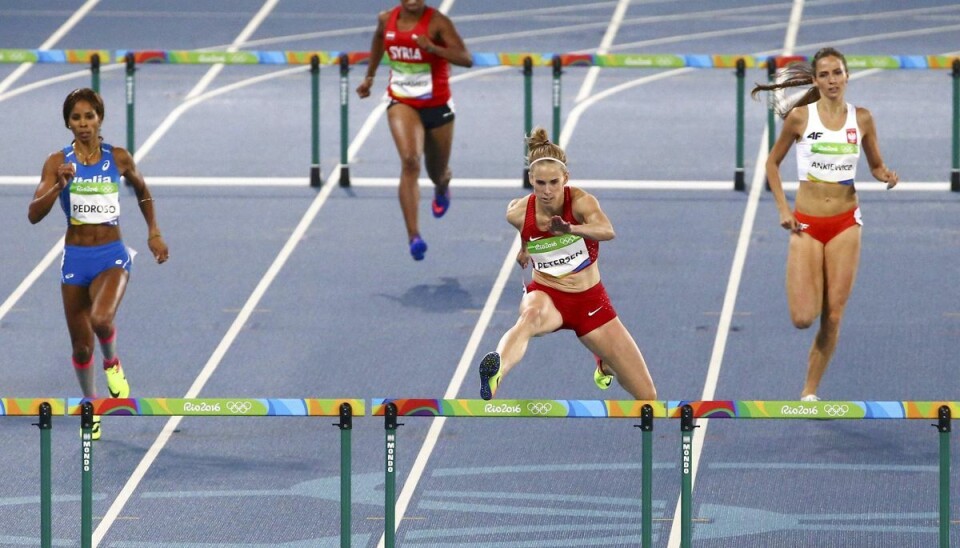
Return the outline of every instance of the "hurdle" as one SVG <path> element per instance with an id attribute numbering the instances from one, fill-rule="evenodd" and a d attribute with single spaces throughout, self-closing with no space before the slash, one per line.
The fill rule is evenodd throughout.
<path id="1" fill-rule="evenodd" d="M 613 418 L 641 420 L 642 454 L 641 514 L 642 518 L 641 534 L 644 548 L 652 546 L 652 438 L 654 418 L 668 418 L 666 403 L 661 401 L 616 400 L 495 400 L 445 399 L 382 399 L 371 399 L 371 416 L 384 416 L 386 433 L 385 444 L 385 518 L 384 535 L 386 548 L 395 548 L 396 513 L 395 488 L 396 480 L 397 428 L 403 424 L 396 421 L 398 417 L 524 418 L 541 419 L 573 418 L 590 419 L 609 419 Z"/>
<path id="2" fill-rule="evenodd" d="M 319 95 L 320 65 L 339 65 L 340 129 L 340 186 L 350 187 L 348 148 L 349 70 L 352 65 L 369 63 L 369 52 L 309 51 L 209 51 L 197 50 L 141 51 L 4 49 L 0 47 L 0 63 L 65 63 L 90 64 L 91 87 L 99 92 L 101 68 L 112 59 L 126 68 L 125 87 L 127 118 L 127 150 L 134 153 L 135 79 L 136 64 L 306 65 L 311 74 L 311 155 L 309 182 L 314 188 L 323 185 L 320 176 Z M 751 55 L 716 54 L 607 54 L 502 52 L 473 54 L 474 67 L 521 66 L 524 79 L 524 130 L 527 135 L 532 128 L 532 78 L 534 66 L 551 68 L 552 140 L 559 142 L 561 121 L 562 74 L 567 67 L 635 68 L 650 69 L 733 69 L 736 77 L 735 163 L 733 189 L 744 191 L 744 95 L 746 70 L 752 68 L 766 69 L 768 81 L 774 81 L 776 69 L 791 62 L 806 61 L 804 56 L 755 57 Z M 952 133 L 949 189 L 960 193 L 960 57 L 945 55 L 854 55 L 846 55 L 849 69 L 952 69 Z M 767 106 L 768 150 L 774 145 L 776 125 L 772 106 Z M 524 168 L 522 185 L 528 189 L 528 167 Z"/>
<path id="3" fill-rule="evenodd" d="M 642 442 L 641 499 L 641 538 L 643 548 L 652 547 L 652 435 L 654 419 L 679 419 L 681 435 L 680 453 L 681 487 L 680 499 L 681 517 L 681 548 L 690 548 L 692 540 L 693 433 L 696 427 L 695 419 L 910 420 L 924 419 L 937 421 L 935 425 L 939 434 L 939 548 L 949 548 L 950 504 L 950 446 L 951 418 L 960 411 L 960 401 L 823 401 L 813 402 L 744 400 L 700 401 L 532 400 L 410 399 L 380 399 L 371 400 L 371 416 L 385 416 L 385 547 L 395 547 L 396 512 L 395 503 L 396 461 L 399 445 L 397 441 L 398 417 L 519 418 L 584 418 L 603 419 L 618 418 L 641 419 Z"/>
<path id="4" fill-rule="evenodd" d="M 42 548 L 48 548 L 52 546 L 52 478 L 51 439 L 52 419 L 54 415 L 63 416 L 66 407 L 64 398 L 0 398 L 0 416 L 38 416 L 38 423 L 33 424 L 40 429 L 40 506 L 41 510 L 40 523 L 40 544 Z"/>
<path id="5" fill-rule="evenodd" d="M 92 489 L 93 445 L 91 435 L 94 415 L 109 416 L 154 416 L 255 417 L 339 417 L 339 422 L 335 424 L 340 430 L 340 543 L 342 548 L 349 548 L 352 518 L 351 509 L 351 469 L 352 453 L 351 434 L 353 416 L 364 416 L 365 407 L 363 399 L 267 399 L 233 398 L 140 398 L 116 399 L 112 398 L 94 399 L 71 398 L 66 401 L 66 415 L 81 415 L 82 441 L 81 522 L 81 548 L 92 548 Z"/>

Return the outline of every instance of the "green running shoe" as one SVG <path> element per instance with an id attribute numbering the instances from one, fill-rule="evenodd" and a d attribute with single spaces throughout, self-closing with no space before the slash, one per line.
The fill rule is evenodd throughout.
<path id="1" fill-rule="evenodd" d="M 130 390 L 128 382 L 126 379 L 120 363 L 118 361 L 117 364 L 105 370 L 107 380 L 108 390 L 112 398 L 128 398 L 130 394 Z"/>
<path id="2" fill-rule="evenodd" d="M 480 393 L 483 400 L 488 400 L 492 399 L 500 383 L 502 376 L 500 369 L 500 355 L 496 352 L 490 352 L 484 356 L 479 365 L 479 370 L 481 381 Z"/>
<path id="3" fill-rule="evenodd" d="M 594 355 L 597 366 L 594 372 L 594 379 L 595 383 L 600 390 L 606 390 L 611 386 L 614 376 L 611 374 L 604 373 L 602 366 L 602 359 L 598 356 Z"/>

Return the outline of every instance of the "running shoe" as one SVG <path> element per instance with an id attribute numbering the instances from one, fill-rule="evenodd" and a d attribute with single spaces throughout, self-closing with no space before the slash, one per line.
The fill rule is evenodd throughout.
<path id="1" fill-rule="evenodd" d="M 597 366 L 594 372 L 594 379 L 595 383 L 600 390 L 606 390 L 611 386 L 614 376 L 611 374 L 606 374 L 602 367 L 602 360 L 599 356 L 595 355 L 594 356 Z"/>
<path id="2" fill-rule="evenodd" d="M 436 194 L 432 202 L 432 213 L 435 218 L 441 218 L 448 210 L 450 203 L 450 191 L 449 187 L 443 194 Z"/>
<path id="3" fill-rule="evenodd" d="M 91 439 L 94 441 L 101 439 L 101 417 L 96 415 L 93 417 L 93 421 L 91 433 Z M 81 440 L 83 436 L 83 428 L 80 428 Z"/>
<path id="4" fill-rule="evenodd" d="M 496 352 L 490 352 L 484 356 L 480 363 L 479 370 L 481 381 L 480 393 L 483 400 L 488 400 L 492 399 L 499 385 L 503 375 L 500 371 L 500 355 Z"/>
<path id="5" fill-rule="evenodd" d="M 112 398 L 128 398 L 130 394 L 130 390 L 129 385 L 126 379 L 120 363 L 118 361 L 117 364 L 104 370 L 107 378 L 108 390 Z"/>
<path id="6" fill-rule="evenodd" d="M 811 395 L 803 396 L 801 399 L 802 402 L 816 402 L 820 401 L 820 398 L 814 394 L 809 394 Z"/>
<path id="7" fill-rule="evenodd" d="M 413 238 L 409 243 L 409 250 L 414 260 L 419 261 L 424 259 L 425 253 L 427 250 L 427 243 L 418 235 Z"/>

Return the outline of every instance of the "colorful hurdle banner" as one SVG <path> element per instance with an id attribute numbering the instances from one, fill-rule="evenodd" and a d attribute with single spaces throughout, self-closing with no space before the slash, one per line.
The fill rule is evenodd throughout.
<path id="1" fill-rule="evenodd" d="M 694 419 L 896 420 L 911 419 L 937 420 L 940 446 L 939 471 L 939 548 L 949 548 L 950 504 L 950 454 L 949 437 L 952 417 L 960 413 L 960 401 L 820 401 L 816 402 L 784 401 L 683 401 L 530 400 L 412 399 L 382 399 L 371 399 L 371 416 L 385 416 L 385 547 L 395 547 L 395 497 L 398 417 L 521 418 L 549 419 L 564 418 L 602 419 L 609 418 L 641 419 L 642 438 L 641 537 L 643 548 L 652 547 L 652 432 L 654 419 L 677 418 L 681 420 L 681 548 L 690 548 L 692 540 L 692 464 Z"/>
<path id="2" fill-rule="evenodd" d="M 370 57 L 368 51 L 303 51 L 271 50 L 265 51 L 247 50 L 234 52 L 210 50 L 100 50 L 78 49 L 54 50 L 26 49 L 0 49 L 0 63 L 89 64 L 96 54 L 102 63 L 125 62 L 127 55 L 132 53 L 136 63 L 271 65 L 285 65 L 310 64 L 312 57 L 317 56 L 321 65 L 338 65 L 342 56 L 347 56 L 350 65 L 367 63 Z M 744 54 L 645 54 L 641 53 L 587 54 L 556 52 L 482 52 L 473 54 L 474 65 L 480 67 L 505 66 L 522 66 L 526 58 L 530 58 L 533 66 L 550 67 L 558 57 L 562 66 L 595 66 L 607 68 L 735 68 L 738 59 L 744 59 L 747 68 L 766 68 L 769 57 Z M 950 69 L 960 56 L 936 55 L 860 55 L 848 54 L 846 58 L 850 69 Z M 794 58 L 806 60 L 802 55 Z"/>

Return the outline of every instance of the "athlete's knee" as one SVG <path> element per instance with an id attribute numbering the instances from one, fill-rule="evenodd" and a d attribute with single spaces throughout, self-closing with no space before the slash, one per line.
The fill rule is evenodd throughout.
<path id="1" fill-rule="evenodd" d="M 834 308 L 826 315 L 822 323 L 830 327 L 831 329 L 838 330 L 842 320 L 845 311 L 841 308 Z"/>
<path id="2" fill-rule="evenodd" d="M 831 313 L 822 318 L 820 324 L 817 334 L 817 339 L 820 345 L 830 344 L 836 341 L 839 335 L 842 313 Z"/>
<path id="3" fill-rule="evenodd" d="M 435 185 L 440 186 L 448 184 L 452 177 L 452 173 L 448 166 L 442 169 L 428 169 L 428 176 Z"/>
<path id="4" fill-rule="evenodd" d="M 419 174 L 421 167 L 421 161 L 419 155 L 408 154 L 404 154 L 400 156 L 401 164 L 401 169 L 405 172 L 414 172 Z"/>
<path id="5" fill-rule="evenodd" d="M 90 317 L 91 326 L 95 334 L 99 337 L 103 338 L 109 336 L 113 330 L 114 315 L 111 313 L 93 313 Z"/>
<path id="6" fill-rule="evenodd" d="M 90 345 L 84 344 L 73 344 L 72 357 L 75 363 L 82 364 L 87 364 L 91 359 L 93 355 L 93 349 Z"/>
<path id="7" fill-rule="evenodd" d="M 517 323 L 518 327 L 530 330 L 534 330 L 538 329 L 542 321 L 542 317 L 540 309 L 536 307 L 527 307 L 522 310 Z"/>

